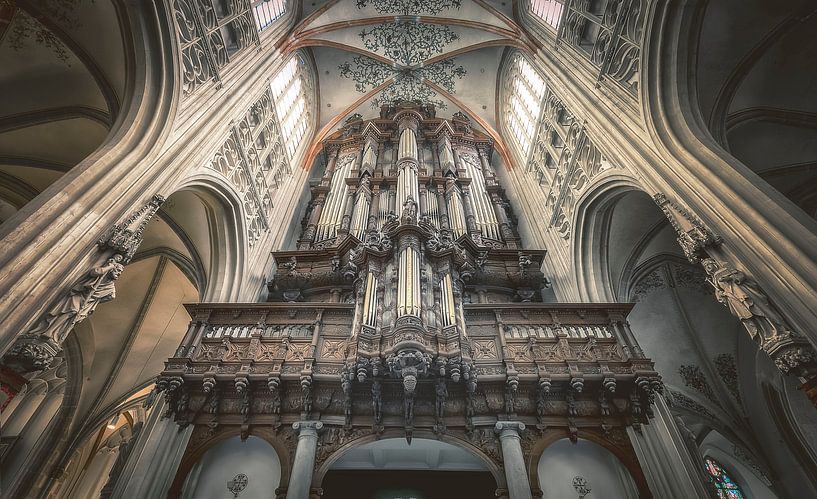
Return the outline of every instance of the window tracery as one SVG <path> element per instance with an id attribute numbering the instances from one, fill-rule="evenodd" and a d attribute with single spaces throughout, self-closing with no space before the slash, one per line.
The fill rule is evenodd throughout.
<path id="1" fill-rule="evenodd" d="M 599 78 L 608 77 L 614 80 L 632 95 L 638 95 L 638 88 L 640 57 L 640 46 L 643 38 L 646 7 L 645 0 L 589 0 L 582 2 L 568 2 L 564 20 L 558 28 L 558 43 L 565 42 L 574 47 L 588 58 L 599 70 Z"/>
<path id="2" fill-rule="evenodd" d="M 517 151 L 522 158 L 527 158 L 536 128 L 536 124 L 541 110 L 542 102 L 546 87 L 544 79 L 539 74 L 523 56 L 517 53 L 511 60 L 506 78 L 505 122 L 507 131 L 513 138 Z"/>
<path id="3" fill-rule="evenodd" d="M 564 0 L 531 0 L 529 6 L 531 13 L 540 20 L 546 24 L 554 28 L 558 28 L 561 20 L 564 7 Z"/>
<path id="4" fill-rule="evenodd" d="M 253 28 L 253 21 L 249 3 L 238 0 L 175 0 L 174 11 L 180 42 L 183 73 L 183 95 L 188 96 L 209 80 L 220 81 L 220 72 L 230 61 L 234 54 L 252 44 L 258 44 L 258 31 Z"/>
<path id="5" fill-rule="evenodd" d="M 271 25 L 286 13 L 287 4 L 287 0 L 253 0 L 252 6 L 258 31 L 262 31 Z"/>
<path id="6" fill-rule="evenodd" d="M 724 469 L 718 462 L 708 456 L 705 460 L 705 469 L 714 484 L 720 499 L 743 499 L 746 497 L 735 481 L 728 475 Z"/>
<path id="7" fill-rule="evenodd" d="M 545 83 L 544 79 L 520 53 L 515 53 L 509 60 L 504 76 L 503 117 L 504 132 L 512 137 L 519 157 L 530 177 L 534 178 L 545 194 L 544 213 L 550 218 L 549 225 L 566 241 L 571 237 L 571 218 L 576 201 L 581 193 L 585 191 L 596 176 L 614 166 L 588 135 L 582 122 Z"/>
<path id="8" fill-rule="evenodd" d="M 306 67 L 306 63 L 300 56 L 296 55 L 287 63 L 271 81 L 271 88 L 276 112 L 282 135 L 285 139 L 285 149 L 290 160 L 294 158 L 312 122 L 314 112 L 312 103 L 313 85 L 310 71 Z"/>

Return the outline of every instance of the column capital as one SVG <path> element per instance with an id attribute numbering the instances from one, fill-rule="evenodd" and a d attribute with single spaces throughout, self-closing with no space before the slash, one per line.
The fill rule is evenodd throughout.
<path id="1" fill-rule="evenodd" d="M 513 437 L 519 438 L 521 432 L 525 430 L 527 426 L 523 423 L 518 421 L 500 421 L 495 424 L 495 432 L 499 434 L 500 438 Z"/>
<path id="2" fill-rule="evenodd" d="M 292 424 L 292 428 L 297 431 L 302 435 L 307 434 L 312 434 L 316 435 L 319 431 L 323 429 L 324 425 L 322 421 L 299 421 Z"/>

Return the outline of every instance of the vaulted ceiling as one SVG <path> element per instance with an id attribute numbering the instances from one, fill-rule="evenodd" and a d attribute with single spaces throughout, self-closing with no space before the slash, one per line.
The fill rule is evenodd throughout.
<path id="1" fill-rule="evenodd" d="M 512 2 L 472 0 L 332 0 L 322 3 L 305 3 L 302 17 L 284 47 L 288 51 L 309 47 L 316 63 L 321 110 L 319 128 L 328 133 L 354 112 L 366 118 L 378 117 L 380 105 L 397 100 L 418 100 L 435 104 L 439 114 L 445 117 L 459 111 L 464 112 L 489 134 L 496 130 L 496 106 L 497 76 L 503 51 L 508 47 L 524 48 L 530 43 L 523 31 L 513 19 Z"/>

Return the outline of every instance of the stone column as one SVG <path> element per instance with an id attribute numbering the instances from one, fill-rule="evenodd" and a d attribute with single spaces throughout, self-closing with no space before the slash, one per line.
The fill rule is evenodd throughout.
<path id="1" fill-rule="evenodd" d="M 627 432 L 653 496 L 669 499 L 678 499 L 694 497 L 703 498 L 710 497 L 702 470 L 694 457 L 690 454 L 682 434 L 661 395 L 656 393 L 655 402 L 655 416 L 648 425 L 641 425 L 640 431 L 628 426 Z"/>
<path id="2" fill-rule="evenodd" d="M 165 401 L 159 398 L 151 411 L 144 429 L 140 433 L 132 450 L 121 472 L 111 495 L 111 499 L 145 499 L 159 497 L 166 497 L 175 476 L 193 430 L 192 425 L 182 429 L 171 419 L 163 418 Z"/>
<path id="3" fill-rule="evenodd" d="M 520 432 L 525 430 L 525 424 L 521 422 L 502 421 L 496 423 L 495 430 L 499 435 L 501 443 L 507 486 L 510 499 L 531 499 L 532 495 L 521 446 Z"/>
<path id="4" fill-rule="evenodd" d="M 318 433 L 323 427 L 323 423 L 319 421 L 299 421 L 292 424 L 293 429 L 299 432 L 298 441 L 286 496 L 286 499 L 309 499 L 310 490 L 316 457 L 318 438 Z"/>

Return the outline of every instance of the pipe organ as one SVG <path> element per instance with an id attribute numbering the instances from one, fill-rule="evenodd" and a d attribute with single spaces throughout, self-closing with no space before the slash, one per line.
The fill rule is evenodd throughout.
<path id="1" fill-rule="evenodd" d="M 494 299 L 500 301 L 537 301 L 543 280 L 540 267 L 544 251 L 519 252 L 519 237 L 513 228 L 501 231 L 500 220 L 507 220 L 505 194 L 496 184 L 489 160 L 492 153 L 492 139 L 474 129 L 462 114 L 451 120 L 437 118 L 431 109 L 412 105 L 384 107 L 379 119 L 364 121 L 355 116 L 324 142 L 327 167 L 319 185 L 313 187 L 307 221 L 317 220 L 313 234 L 307 222 L 297 253 L 276 253 L 279 271 L 270 290 L 274 301 L 331 301 L 336 297 L 357 304 L 353 331 L 356 343 L 349 347 L 347 362 L 360 378 L 388 374 L 403 381 L 406 397 L 413 397 L 417 380 L 430 375 L 433 366 L 461 365 L 469 360 L 469 346 L 464 343 L 463 303 Z M 495 272 L 503 278 L 488 279 Z"/>
<path id="2" fill-rule="evenodd" d="M 491 166 L 492 142 L 458 112 L 450 120 L 436 117 L 433 108 L 409 104 L 382 107 L 379 119 L 364 120 L 355 115 L 324 142 L 325 171 L 313 188 L 296 250 L 273 252 L 277 267 L 269 285 L 268 303 L 188 305 L 193 320 L 174 358 L 169 359 L 155 389 L 164 393 L 166 411 L 182 424 L 195 424 L 197 435 L 216 438 L 220 427 L 239 427 L 243 439 L 258 428 L 273 426 L 283 434 L 293 424 L 315 417 L 355 438 L 400 428 L 410 441 L 415 429 L 476 439 L 493 437 L 496 421 L 515 419 L 576 437 L 580 431 L 618 432 L 650 422 L 653 395 L 661 388 L 660 379 L 633 339 L 625 319 L 631 304 L 541 304 L 546 281 L 541 269 L 545 250 L 522 249 L 505 195 Z"/>

